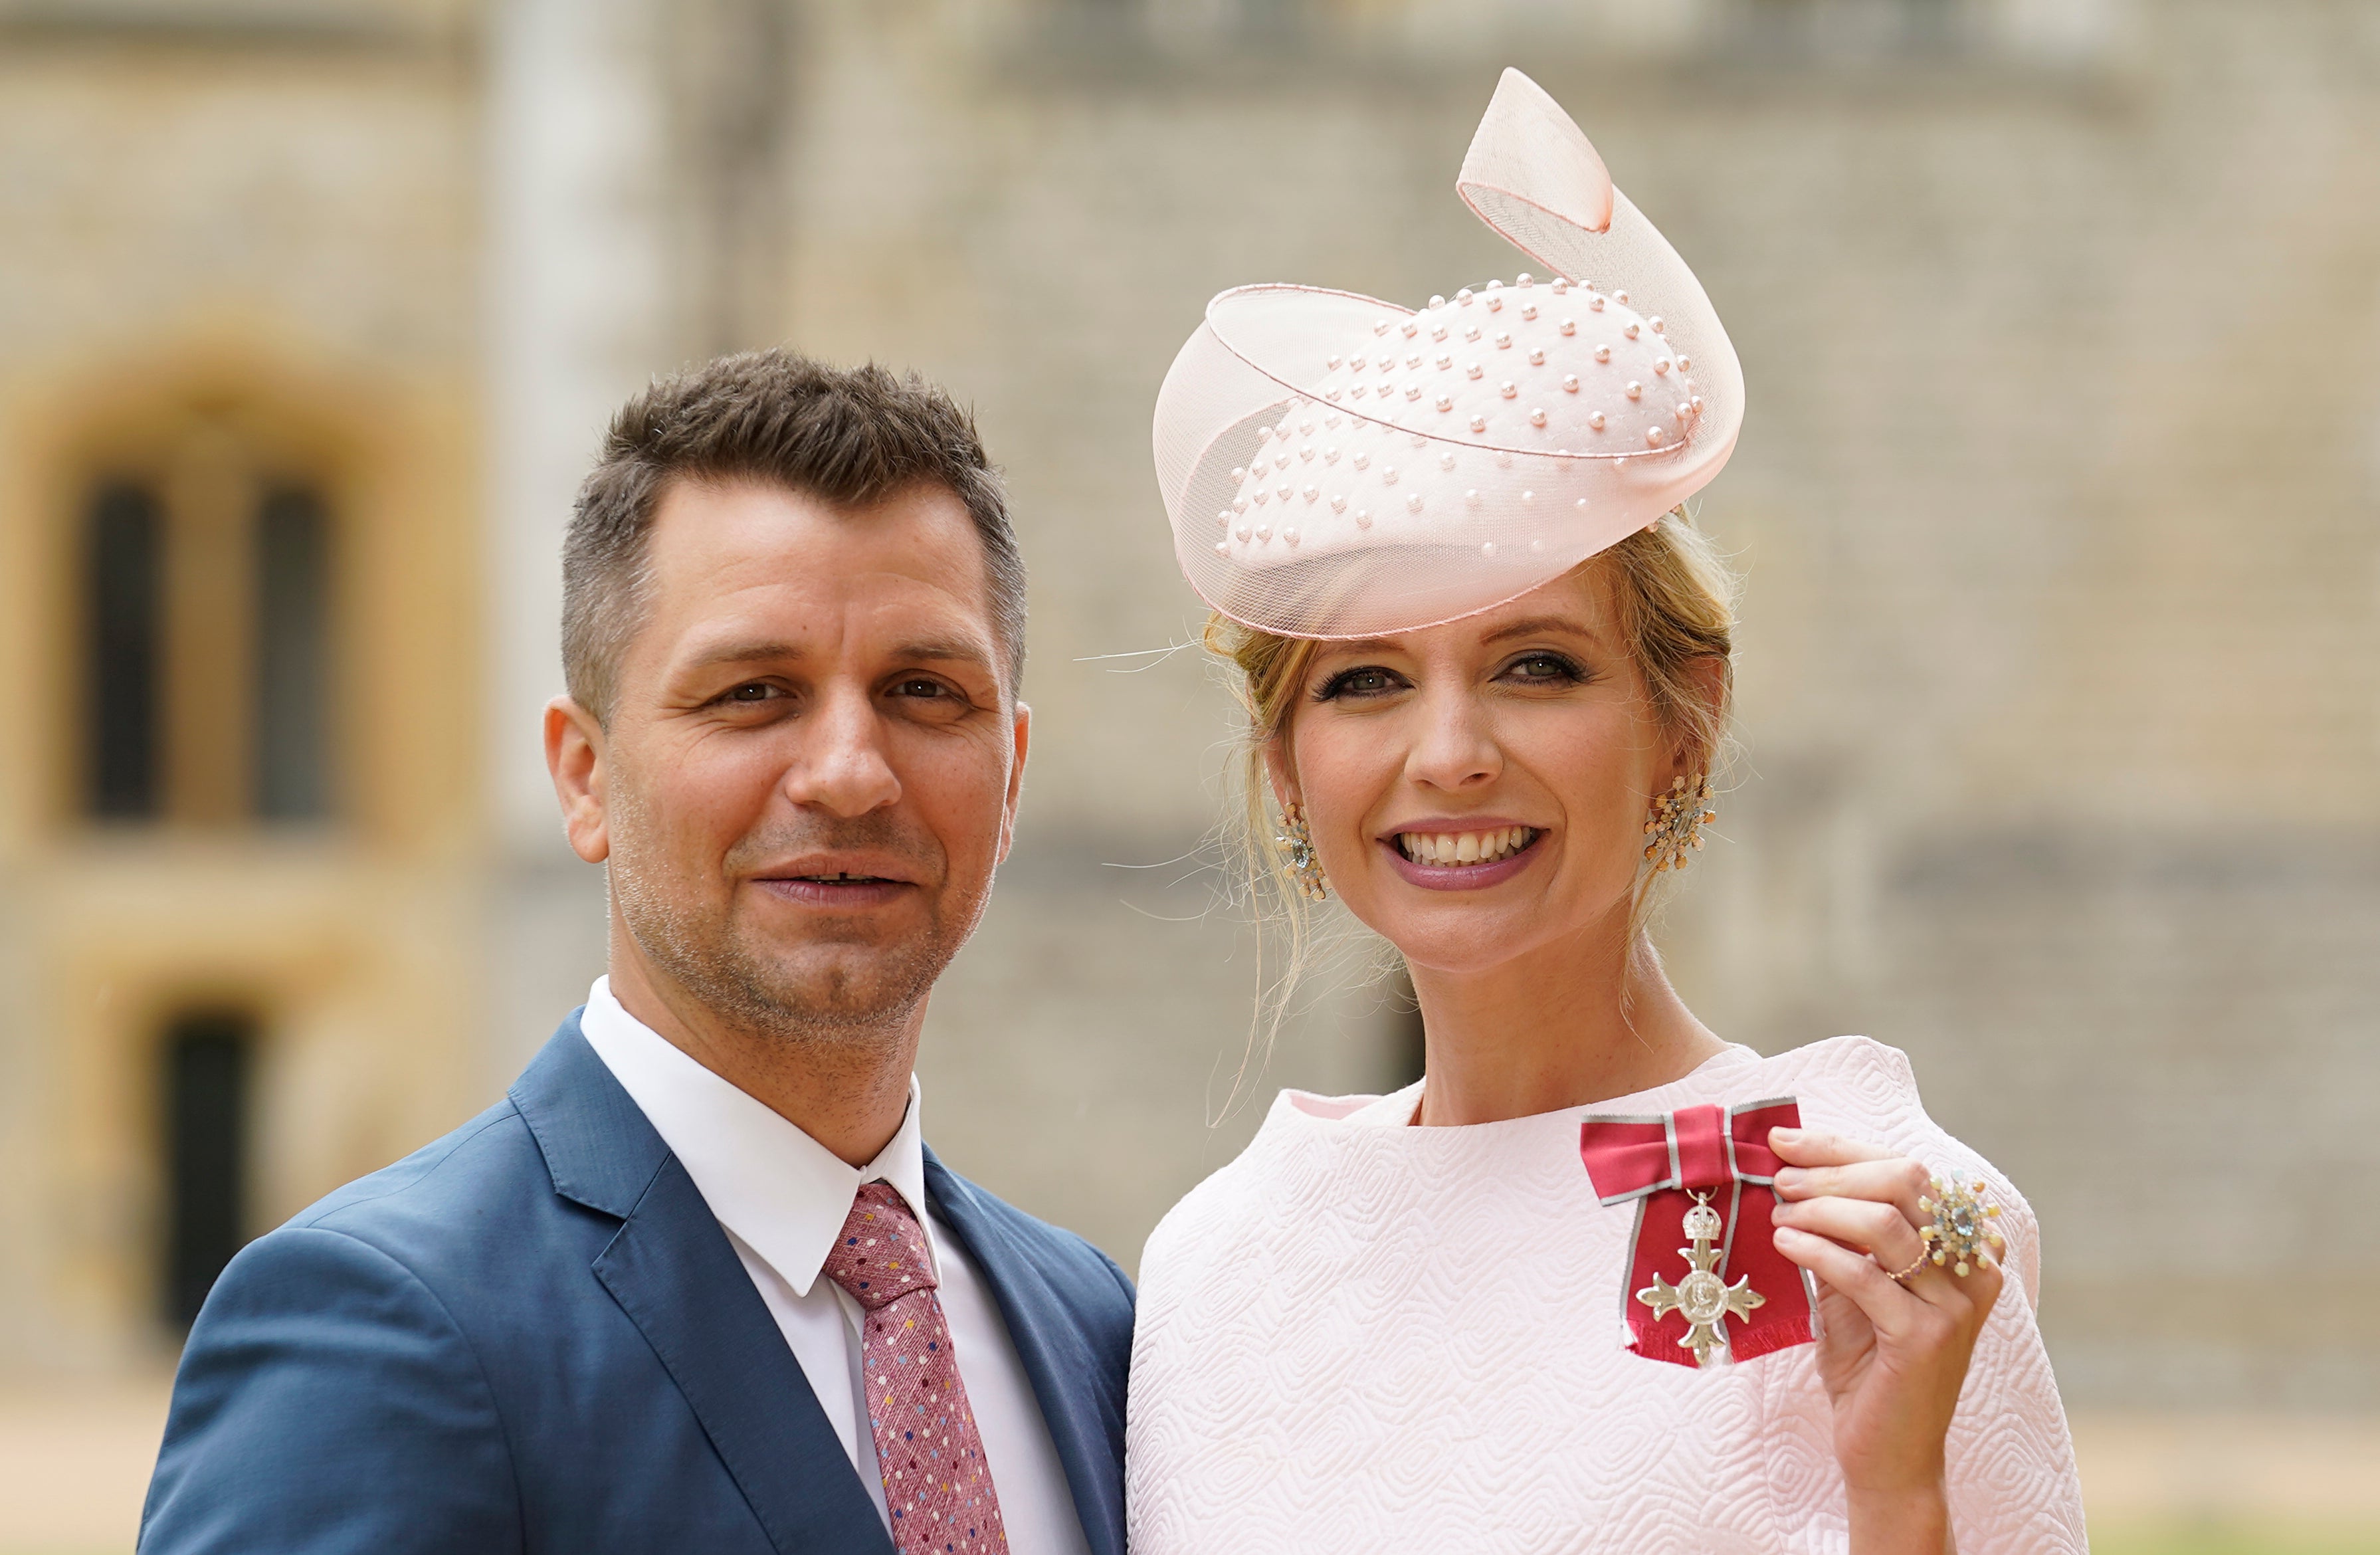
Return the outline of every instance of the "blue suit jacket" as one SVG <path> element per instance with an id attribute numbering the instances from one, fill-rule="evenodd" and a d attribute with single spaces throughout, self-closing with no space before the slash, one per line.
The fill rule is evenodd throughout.
<path id="1" fill-rule="evenodd" d="M 575 1013 L 495 1109 L 403 1161 L 347 1186 L 242 1251 L 215 1284 L 186 1345 L 140 1536 L 145 1555 L 550 1551 L 700 1551 L 707 1555 L 892 1555 L 884 1526 L 774 1321 L 691 1179 L 582 1036 Z M 932 1206 L 973 1256 L 993 1291 L 1052 1437 L 1092 1552 L 1123 1555 L 1122 1452 L 1134 1292 L 1120 1269 L 1084 1241 L 1025 1215 L 952 1173 L 929 1151 L 925 1170 Z"/>

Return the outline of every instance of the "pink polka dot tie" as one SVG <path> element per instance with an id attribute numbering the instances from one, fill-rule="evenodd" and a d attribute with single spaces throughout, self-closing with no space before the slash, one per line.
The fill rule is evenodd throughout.
<path id="1" fill-rule="evenodd" d="M 1007 1540 L 978 1431 L 955 1360 L 924 1232 L 912 1209 L 890 1184 L 875 1181 L 862 1187 L 822 1271 L 864 1308 L 862 1357 L 868 1415 L 895 1547 L 900 1555 L 1007 1551 Z"/>

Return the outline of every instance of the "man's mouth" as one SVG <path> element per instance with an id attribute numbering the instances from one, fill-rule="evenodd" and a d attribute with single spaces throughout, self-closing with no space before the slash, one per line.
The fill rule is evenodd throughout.
<path id="1" fill-rule="evenodd" d="M 1394 841 L 1402 855 L 1411 862 L 1432 867 L 1465 867 L 1495 863 L 1524 850 L 1541 834 L 1538 829 L 1514 826 L 1472 832 L 1396 832 Z"/>
<path id="2" fill-rule="evenodd" d="M 850 911 L 892 904 L 916 888 L 915 881 L 877 874 L 866 869 L 795 869 L 756 877 L 754 883 L 772 896 L 790 903 L 809 907 Z"/>

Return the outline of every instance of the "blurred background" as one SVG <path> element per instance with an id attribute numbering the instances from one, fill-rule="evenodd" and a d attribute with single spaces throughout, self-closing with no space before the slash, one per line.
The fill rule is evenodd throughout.
<path id="1" fill-rule="evenodd" d="M 1451 176 L 1501 66 L 1521 65 L 1572 109 L 1627 191 L 1697 269 L 1740 347 L 1753 398 L 1739 456 L 1698 508 L 1750 575 L 1740 678 L 1746 758 L 1662 938 L 1687 999 L 1719 1031 L 1769 1051 L 1853 1030 L 1907 1050 L 1937 1117 L 2012 1172 L 2044 1222 L 2042 1318 L 2079 1437 L 2102 1550 L 2380 1550 L 2380 6 L 2355 0 L 0 0 L 0 1553 L 128 1549 L 181 1331 L 238 1244 L 486 1106 L 601 970 L 601 880 L 564 848 L 538 749 L 536 711 L 556 688 L 557 541 L 607 412 L 651 373 L 762 344 L 921 369 L 972 403 L 1010 480 L 1032 574 L 1034 750 L 1022 841 L 984 929 L 936 996 L 923 1070 L 929 1133 L 953 1165 L 1133 1263 L 1156 1218 L 1246 1139 L 1277 1086 L 1378 1091 L 1416 1073 L 1414 1017 L 1350 955 L 1242 1078 L 1258 972 L 1216 849 L 1230 702 L 1198 654 L 1148 462 L 1152 395 L 1210 293 L 1249 280 L 1309 280 L 1414 304 L 1522 263 L 1457 203 Z"/>

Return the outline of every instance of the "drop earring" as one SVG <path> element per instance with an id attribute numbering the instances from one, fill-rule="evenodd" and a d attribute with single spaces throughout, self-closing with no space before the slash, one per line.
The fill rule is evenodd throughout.
<path id="1" fill-rule="evenodd" d="M 1670 791 L 1658 797 L 1643 831 L 1650 840 L 1643 854 L 1657 873 L 1683 868 L 1693 852 L 1703 848 L 1702 827 L 1717 820 L 1711 808 L 1712 791 L 1707 775 L 1697 773 L 1691 782 L 1683 777 L 1674 778 Z"/>
<path id="2" fill-rule="evenodd" d="M 1312 843 L 1310 829 L 1298 804 L 1291 801 L 1283 806 L 1281 830 L 1274 840 L 1287 856 L 1290 874 L 1301 896 L 1309 901 L 1318 903 L 1328 899 L 1329 893 L 1326 881 Z"/>

